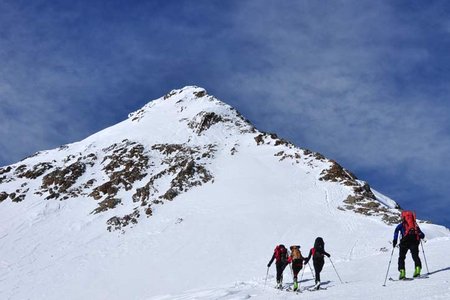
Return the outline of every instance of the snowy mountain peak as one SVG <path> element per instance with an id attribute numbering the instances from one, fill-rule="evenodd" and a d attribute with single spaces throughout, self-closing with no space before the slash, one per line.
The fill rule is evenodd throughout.
<path id="1" fill-rule="evenodd" d="M 170 102 L 173 104 L 178 104 L 187 102 L 191 101 L 207 96 L 206 89 L 195 86 L 187 86 L 180 89 L 175 89 L 171 91 L 159 99 L 153 100 L 137 111 L 129 114 L 129 118 L 134 119 L 140 119 L 141 115 L 147 112 L 156 105 L 161 105 L 161 102 Z"/>
<path id="2" fill-rule="evenodd" d="M 265 159 L 277 162 L 277 168 L 292 169 L 292 173 L 304 172 L 316 182 L 328 182 L 342 189 L 340 199 L 333 200 L 333 205 L 337 210 L 350 211 L 369 216 L 380 216 L 385 223 L 398 222 L 398 207 L 395 202 L 381 195 L 376 196 L 368 184 L 359 180 L 336 162 L 327 159 L 318 153 L 298 148 L 274 134 L 260 132 L 232 107 L 207 94 L 205 89 L 194 86 L 188 86 L 171 92 L 160 98 L 150 102 L 136 112 L 130 114 L 127 120 L 99 132 L 82 141 L 52 150 L 41 152 L 17 164 L 0 169 L 0 202 L 9 199 L 13 202 L 51 200 L 66 200 L 76 198 L 93 199 L 96 206 L 90 209 L 92 214 L 105 214 L 109 216 L 107 222 L 109 230 L 118 229 L 137 223 L 143 215 L 150 217 L 158 207 L 166 201 L 171 201 L 194 188 L 213 182 L 216 176 L 222 170 L 218 161 L 233 161 L 238 156 L 258 157 L 262 155 L 270 155 Z"/>
<path id="3" fill-rule="evenodd" d="M 172 129 L 179 130 L 178 126 L 172 126 L 176 123 L 182 123 L 181 127 L 190 131 L 184 134 L 185 137 L 190 137 L 192 132 L 197 135 L 201 135 L 215 124 L 219 124 L 218 129 L 209 136 L 214 138 L 214 135 L 221 131 L 219 138 L 223 138 L 223 133 L 228 132 L 228 136 L 242 133 L 255 132 L 254 126 L 232 107 L 219 100 L 213 96 L 207 94 L 206 90 L 202 88 L 194 86 L 188 86 L 181 89 L 173 90 L 164 96 L 150 102 L 140 109 L 128 115 L 130 120 L 137 123 L 142 122 L 146 123 L 146 118 L 150 124 L 156 119 L 164 118 L 163 122 L 171 125 L 166 132 Z"/>
<path id="4" fill-rule="evenodd" d="M 175 89 L 171 91 L 162 98 L 165 100 L 174 101 L 187 100 L 191 100 L 207 96 L 207 93 L 206 89 L 200 87 L 194 86 L 186 86 L 180 89 Z"/>

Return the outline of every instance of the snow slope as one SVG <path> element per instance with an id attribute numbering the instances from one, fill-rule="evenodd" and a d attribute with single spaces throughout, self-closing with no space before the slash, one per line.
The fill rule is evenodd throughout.
<path id="1" fill-rule="evenodd" d="M 262 134 L 230 107 L 196 87 L 186 87 L 151 102 L 122 122 L 95 134 L 82 141 L 56 149 L 41 152 L 14 165 L 0 184 L 0 189 L 10 196 L 0 203 L 0 299 L 284 299 L 294 298 L 298 295 L 273 289 L 275 269 L 273 265 L 265 285 L 266 267 L 276 244 L 300 244 L 305 255 L 318 235 L 323 237 L 328 251 L 344 283 L 340 283 L 329 260 L 325 265 L 322 277 L 327 290 L 316 292 L 305 291 L 301 296 L 310 299 L 322 298 L 349 299 L 399 299 L 406 295 L 412 298 L 450 299 L 450 235 L 448 229 L 438 225 L 420 224 L 428 239 L 424 245 L 431 278 L 405 282 L 388 282 L 386 287 L 382 286 L 389 261 L 394 225 L 387 225 L 380 214 L 367 215 L 343 208 L 347 197 L 353 194 L 353 188 L 340 181 L 319 180 L 332 162 L 266 135 L 260 144 L 256 138 Z M 114 159 L 104 150 L 114 144 L 119 144 L 125 139 L 142 144 L 150 163 L 143 176 L 133 182 L 130 190 L 120 184 L 116 195 L 121 201 L 118 205 L 99 213 L 92 213 L 107 194 L 101 194 L 103 198 L 94 201 L 90 194 L 96 185 L 107 181 L 109 174 L 103 164 Z M 175 198 L 167 200 L 163 197 L 177 175 L 162 170 L 168 156 L 151 146 L 163 143 L 177 144 L 201 149 L 195 159 L 197 171 L 204 167 L 212 176 L 212 180 L 198 181 L 199 171 L 191 176 L 196 184 L 179 192 Z M 97 160 L 87 165 L 85 173 L 77 177 L 73 187 L 80 186 L 81 192 L 68 198 L 44 199 L 52 194 L 51 187 L 57 188 L 56 183 L 45 189 L 40 187 L 51 168 L 35 179 L 19 176 L 20 166 L 30 167 L 43 162 L 51 162 L 54 169 L 67 167 L 88 153 L 95 153 Z M 153 195 L 157 204 L 132 201 L 134 193 L 153 178 L 159 179 L 154 184 L 159 193 Z M 132 211 L 140 212 L 135 224 L 108 232 L 106 224 L 112 217 L 126 214 Z M 379 204 L 394 215 L 396 202 L 373 190 Z M 307 267 L 300 286 L 312 286 L 311 274 Z M 390 268 L 390 276 L 396 277 L 397 249 Z M 10 195 L 19 190 L 24 196 L 23 201 L 13 202 Z M 285 270 L 285 284 L 291 283 L 290 270 Z M 407 274 L 412 272 L 411 258 L 407 257 Z M 90 179 L 95 179 L 93 186 L 82 185 Z M 153 210 L 148 217 L 143 210 L 148 207 Z M 203 152 L 213 144 L 214 151 Z M 116 170 L 126 168 L 121 164 Z"/>

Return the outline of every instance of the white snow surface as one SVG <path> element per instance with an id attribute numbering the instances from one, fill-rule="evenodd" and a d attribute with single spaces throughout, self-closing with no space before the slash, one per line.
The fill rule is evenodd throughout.
<path id="1" fill-rule="evenodd" d="M 430 272 L 429 278 L 405 282 L 389 281 L 383 285 L 391 254 L 394 226 L 387 225 L 378 217 L 367 216 L 337 209 L 349 193 L 349 188 L 340 184 L 318 180 L 321 171 L 329 166 L 328 162 L 303 158 L 300 164 L 274 156 L 282 147 L 288 153 L 298 151 L 293 147 L 255 144 L 255 134 L 241 129 L 251 129 L 251 125 L 230 123 L 217 124 L 208 129 L 208 134 L 197 135 L 186 125 L 202 110 L 237 119 L 236 111 L 209 95 L 198 97 L 192 95 L 205 90 L 197 87 L 187 87 L 172 92 L 170 97 L 154 100 L 122 122 L 95 134 L 62 150 L 47 150 L 17 164 L 31 164 L 43 161 L 60 161 L 69 154 L 101 149 L 126 138 L 150 146 L 157 143 L 184 143 L 193 145 L 215 143 L 219 145 L 215 158 L 208 167 L 214 176 L 214 181 L 193 189 L 158 207 L 152 217 L 140 216 L 139 223 L 123 232 L 107 232 L 105 222 L 118 211 L 90 214 L 97 204 L 90 196 L 64 200 L 44 200 L 36 194 L 19 203 L 6 200 L 0 203 L 0 299 L 295 299 L 300 298 L 311 299 L 450 299 L 450 234 L 446 227 L 429 224 L 420 224 L 427 240 L 423 244 L 427 262 L 426 266 L 422 247 L 420 253 L 424 273 Z M 340 282 L 330 260 L 326 260 L 321 276 L 323 285 L 327 290 L 315 292 L 304 291 L 299 294 L 274 289 L 275 264 L 270 268 L 266 279 L 267 264 L 277 244 L 301 245 L 302 254 L 307 255 L 317 236 L 322 236 L 335 267 L 344 283 Z M 307 265 L 300 285 L 302 290 L 315 284 Z M 388 277 L 397 278 L 398 249 L 394 250 Z M 392 209 L 396 202 L 375 191 L 380 202 Z M 409 253 L 406 260 L 407 275 L 412 277 L 413 263 Z M 284 285 L 293 284 L 289 266 L 284 273 Z M 2 188 L 11 191 L 21 182 L 3 184 Z M 134 203 L 124 201 L 119 211 L 132 207 Z M 234 155 L 229 155 L 233 146 L 238 150 Z"/>

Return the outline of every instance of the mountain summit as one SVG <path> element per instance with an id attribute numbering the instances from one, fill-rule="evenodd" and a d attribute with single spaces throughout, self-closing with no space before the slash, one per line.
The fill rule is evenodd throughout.
<path id="1" fill-rule="evenodd" d="M 0 168 L 0 246 L 1 252 L 0 295 L 6 298 L 77 299 L 84 297 L 95 299 L 138 299 L 238 281 L 247 281 L 261 276 L 274 245 L 281 242 L 309 246 L 317 235 L 323 236 L 338 261 L 352 261 L 386 252 L 393 224 L 399 221 L 399 206 L 392 200 L 375 191 L 342 166 L 318 153 L 298 147 L 274 134 L 259 131 L 233 108 L 207 93 L 203 88 L 189 86 L 171 92 L 132 113 L 122 122 L 99 132 L 81 141 L 51 150 L 41 151 L 15 164 Z M 446 228 L 424 224 L 433 237 L 448 237 Z"/>
<path id="2" fill-rule="evenodd" d="M 214 182 L 215 175 L 213 171 L 216 156 L 227 156 L 231 161 L 242 147 L 252 147 L 263 153 L 272 150 L 274 158 L 282 164 L 287 162 L 309 170 L 317 180 L 335 182 L 348 192 L 338 209 L 351 210 L 368 215 L 379 215 L 387 222 L 397 221 L 395 209 L 396 204 L 391 201 L 379 201 L 367 184 L 357 180 L 355 176 L 336 163 L 308 150 L 298 148 L 273 134 L 259 132 L 233 108 L 211 96 L 202 88 L 190 86 L 172 91 L 163 97 L 149 103 L 139 110 L 130 114 L 127 120 L 91 136 L 81 142 L 62 146 L 58 149 L 39 152 L 17 164 L 0 169 L 0 199 L 21 202 L 33 198 L 63 201 L 81 197 L 91 198 L 98 205 L 91 213 L 102 213 L 120 206 L 129 210 L 127 214 L 111 217 L 108 221 L 108 230 L 119 229 L 137 221 L 141 215 L 151 216 L 157 205 L 173 200 L 179 195 L 195 187 Z"/>

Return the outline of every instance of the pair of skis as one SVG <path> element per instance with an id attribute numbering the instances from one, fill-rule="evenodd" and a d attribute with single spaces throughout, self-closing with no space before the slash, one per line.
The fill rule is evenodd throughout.
<path id="1" fill-rule="evenodd" d="M 412 281 L 418 279 L 425 279 L 430 277 L 427 275 L 420 275 L 416 277 L 406 277 L 402 279 L 395 279 L 391 277 L 388 279 L 391 281 Z"/>
<path id="2" fill-rule="evenodd" d="M 284 288 L 280 288 L 282 289 L 275 287 L 278 289 L 288 292 L 302 293 L 302 292 L 307 291 L 313 292 L 314 291 L 327 290 L 327 288 L 325 287 L 321 287 L 317 288 L 316 286 L 310 286 L 312 287 L 308 287 L 302 288 L 304 289 L 298 288 L 298 289 L 294 291 L 291 287 Z"/>

